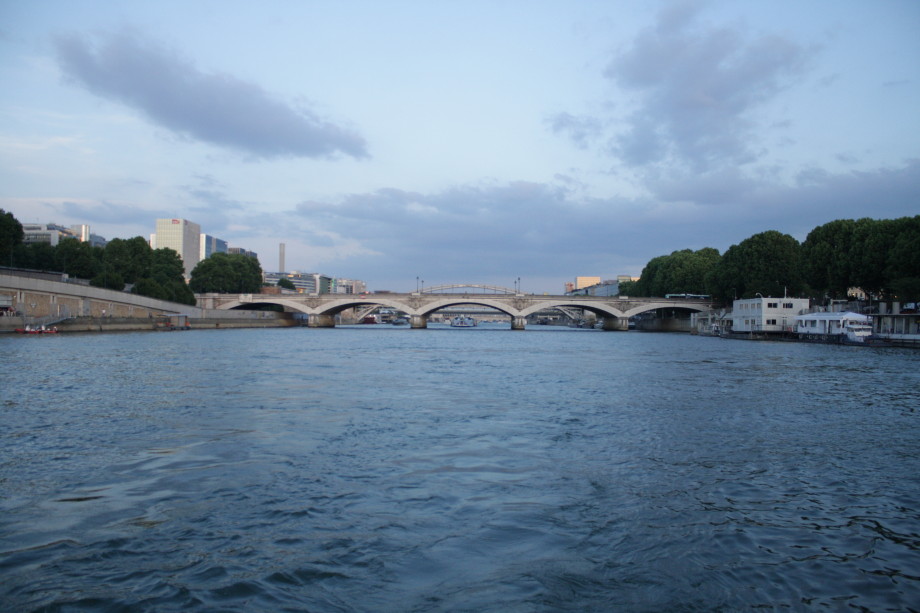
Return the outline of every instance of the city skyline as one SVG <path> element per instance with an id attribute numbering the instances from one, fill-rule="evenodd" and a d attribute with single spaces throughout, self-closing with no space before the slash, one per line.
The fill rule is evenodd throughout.
<path id="1" fill-rule="evenodd" d="M 275 270 L 281 242 L 289 268 L 366 280 L 370 288 L 412 291 L 418 277 L 430 284 L 462 282 L 520 285 L 527 292 L 554 291 L 578 275 L 637 276 L 648 259 L 676 250 L 714 247 L 722 251 L 758 232 L 777 229 L 802 241 L 812 228 L 835 219 L 915 216 L 920 186 L 918 145 L 920 96 L 920 5 L 914 2 L 602 2 L 412 3 L 143 3 L 53 2 L 0 5 L 0 75 L 9 86 L 0 95 L 0 206 L 24 222 L 86 224 L 109 239 L 148 235 L 151 218 L 192 219 L 209 233 L 262 254 L 264 270 Z"/>

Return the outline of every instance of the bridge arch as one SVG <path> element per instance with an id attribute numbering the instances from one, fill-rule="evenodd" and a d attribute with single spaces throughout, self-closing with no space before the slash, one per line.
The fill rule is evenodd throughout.
<path id="1" fill-rule="evenodd" d="M 519 293 L 517 290 L 501 286 L 482 284 L 474 284 L 467 283 L 463 284 L 446 284 L 428 287 L 421 290 L 421 293 L 430 294 L 434 294 L 442 292 L 446 290 L 452 290 L 465 288 L 485 290 L 497 294 L 506 294 L 515 295 Z"/>
<path id="2" fill-rule="evenodd" d="M 402 312 L 409 316 L 413 328 L 426 328 L 429 316 L 439 310 L 464 305 L 489 308 L 512 318 L 512 329 L 523 329 L 528 316 L 547 309 L 577 309 L 593 313 L 604 320 L 604 328 L 610 330 L 626 330 L 629 317 L 660 309 L 679 309 L 691 311 L 708 311 L 713 305 L 709 301 L 656 298 L 557 296 L 526 294 L 480 294 L 462 293 L 446 294 L 417 292 L 410 294 L 389 293 L 356 295 L 306 295 L 284 294 L 278 295 L 260 294 L 231 296 L 210 294 L 198 295 L 205 308 L 229 309 L 250 307 L 260 304 L 277 304 L 287 311 L 308 314 L 311 327 L 335 326 L 335 316 L 346 310 L 358 307 L 383 307 Z M 501 289 L 496 286 L 482 286 Z"/>
<path id="3" fill-rule="evenodd" d="M 628 309 L 625 313 L 626 318 L 631 317 L 639 314 L 664 308 L 672 309 L 677 308 L 701 312 L 710 310 L 711 305 L 706 304 L 687 303 L 676 301 L 661 300 L 663 301 L 651 302 Z"/>

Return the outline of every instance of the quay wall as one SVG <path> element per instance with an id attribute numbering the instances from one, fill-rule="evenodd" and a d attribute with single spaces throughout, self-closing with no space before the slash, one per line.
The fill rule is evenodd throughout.
<path id="1" fill-rule="evenodd" d="M 189 317 L 189 329 L 201 329 L 269 328 L 298 326 L 299 322 L 289 313 L 240 311 L 223 311 L 213 312 L 207 309 L 203 316 Z M 54 323 L 52 318 L 48 325 L 53 325 L 60 332 L 103 332 L 156 330 L 156 319 L 151 317 L 93 317 L 75 317 Z M 18 317 L 2 317 L 0 321 L 0 333 L 12 332 L 27 325 L 41 325 L 44 318 Z"/>
<path id="2" fill-rule="evenodd" d="M 58 275 L 17 274 L 19 271 L 2 270 L 0 274 L 0 298 L 11 308 L 0 313 L 0 332 L 11 332 L 26 326 L 54 325 L 62 332 L 154 330 L 157 316 L 175 314 L 188 315 L 191 329 L 212 328 L 238 328 L 291 327 L 299 323 L 290 312 L 206 309 L 147 297 L 90 286 L 70 280 L 64 280 Z"/>

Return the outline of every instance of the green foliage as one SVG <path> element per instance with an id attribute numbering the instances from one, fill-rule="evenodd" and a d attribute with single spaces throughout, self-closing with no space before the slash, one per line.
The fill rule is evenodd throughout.
<path id="1" fill-rule="evenodd" d="M 886 256 L 885 276 L 889 284 L 888 291 L 892 298 L 896 298 L 902 302 L 920 301 L 920 215 L 910 218 L 902 218 L 893 221 L 893 230 Z"/>
<path id="2" fill-rule="evenodd" d="M 753 297 L 758 293 L 764 296 L 798 295 L 806 288 L 801 271 L 801 245 L 792 236 L 771 230 L 753 236 L 729 248 L 710 272 L 707 281 L 710 294 L 724 301 L 731 301 L 734 297 L 745 298 Z"/>
<path id="3" fill-rule="evenodd" d="M 24 236 L 23 228 L 20 222 L 10 213 L 0 209 L 0 260 L 4 265 L 13 266 L 13 253 L 15 248 L 22 243 Z"/>
<path id="4" fill-rule="evenodd" d="M 196 301 L 193 293 L 184 279 L 184 267 L 180 256 L 176 251 L 168 248 L 163 248 L 155 250 L 151 250 L 147 259 L 149 266 L 144 272 L 144 276 L 137 281 L 132 290 L 136 294 L 185 304 L 194 305 Z"/>
<path id="5" fill-rule="evenodd" d="M 73 238 L 61 240 L 55 250 L 56 269 L 73 277 L 85 279 L 91 279 L 99 273 L 102 267 L 101 254 L 101 249 L 93 247 L 89 244 Z"/>
<path id="6" fill-rule="evenodd" d="M 151 249 L 147 241 L 143 238 L 138 236 L 127 240 L 117 238 L 110 241 L 106 245 L 103 258 L 106 265 L 121 275 L 126 283 L 135 283 L 145 276 L 150 267 Z"/>
<path id="7" fill-rule="evenodd" d="M 277 286 L 285 289 L 292 290 L 296 290 L 296 287 L 293 282 L 289 279 L 285 277 L 281 277 L 278 281 Z"/>
<path id="8" fill-rule="evenodd" d="M 620 296 L 625 296 L 638 295 L 635 289 L 639 281 L 634 281 L 631 280 L 618 283 L 618 292 Z"/>
<path id="9" fill-rule="evenodd" d="M 803 244 L 803 257 L 807 282 L 818 292 L 833 297 L 844 297 L 849 288 L 858 287 L 867 292 L 885 298 L 895 298 L 903 301 L 920 299 L 917 287 L 920 282 L 920 216 L 887 220 L 876 220 L 865 218 L 858 220 L 837 220 L 814 229 Z"/>
<path id="10" fill-rule="evenodd" d="M 15 247 L 13 251 L 14 266 L 35 270 L 48 271 L 57 271 L 56 255 L 55 257 L 56 248 L 47 243 L 36 243 L 28 245 L 22 244 Z"/>
<path id="11" fill-rule="evenodd" d="M 117 272 L 114 269 L 103 267 L 103 270 L 95 277 L 90 280 L 90 285 L 97 287 L 119 291 L 123 291 L 125 284 L 123 277 Z"/>
<path id="12" fill-rule="evenodd" d="M 246 255 L 217 253 L 198 263 L 191 273 L 190 287 L 194 293 L 258 293 L 262 285 L 262 270 L 257 259 Z"/>
<path id="13" fill-rule="evenodd" d="M 680 293 L 703 294 L 708 293 L 706 289 L 706 277 L 720 259 L 718 250 L 711 248 L 704 248 L 694 252 L 689 249 L 673 252 L 669 255 L 653 258 L 644 268 L 639 280 L 632 289 L 635 295 L 654 296 L 663 296 L 670 293 Z"/>

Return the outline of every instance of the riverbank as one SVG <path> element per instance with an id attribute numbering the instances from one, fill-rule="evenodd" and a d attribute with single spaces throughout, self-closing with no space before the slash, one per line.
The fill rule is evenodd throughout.
<path id="1" fill-rule="evenodd" d="M 160 329 L 156 324 L 156 318 L 106 317 L 75 317 L 57 322 L 45 322 L 26 317 L 0 317 L 0 333 L 15 333 L 16 329 L 23 329 L 26 325 L 55 327 L 59 333 L 82 332 L 152 331 Z M 229 311 L 221 312 L 209 311 L 202 317 L 188 317 L 189 329 L 225 329 L 293 327 L 299 325 L 291 313 L 241 311 Z"/>

